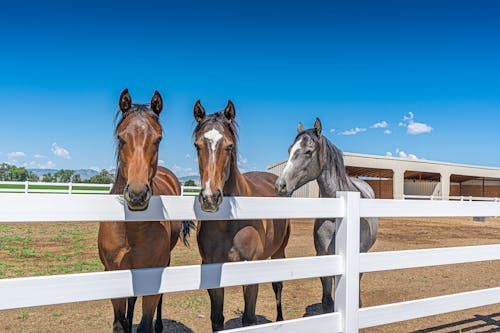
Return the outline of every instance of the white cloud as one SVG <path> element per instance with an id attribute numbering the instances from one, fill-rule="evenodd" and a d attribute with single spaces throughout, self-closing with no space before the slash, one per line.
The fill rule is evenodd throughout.
<path id="1" fill-rule="evenodd" d="M 36 154 L 35 153 L 34 158 L 40 159 L 44 159 L 49 158 L 45 155 L 40 154 Z"/>
<path id="2" fill-rule="evenodd" d="M 244 172 L 253 171 L 257 170 L 257 166 L 253 163 L 250 163 L 247 158 L 240 154 L 238 154 L 238 167 L 241 172 Z"/>
<path id="3" fill-rule="evenodd" d="M 388 127 L 388 123 L 385 121 L 381 121 L 376 123 L 369 127 L 372 128 L 386 128 Z"/>
<path id="4" fill-rule="evenodd" d="M 66 149 L 57 145 L 57 143 L 53 143 L 51 149 L 54 154 L 55 155 L 61 158 L 69 160 L 71 157 L 69 151 Z"/>
<path id="5" fill-rule="evenodd" d="M 393 156 L 392 152 L 386 152 L 386 156 L 391 157 Z"/>
<path id="6" fill-rule="evenodd" d="M 47 162 L 43 164 L 39 164 L 38 167 L 38 168 L 43 169 L 51 169 L 56 167 L 56 164 L 53 162 L 49 160 L 48 162 L 47 160 Z"/>
<path id="7" fill-rule="evenodd" d="M 172 171 L 179 177 L 187 176 L 189 175 L 193 175 L 194 173 L 192 168 L 188 167 L 184 167 L 174 164 L 171 168 Z"/>
<path id="8" fill-rule="evenodd" d="M 432 127 L 423 123 L 413 122 L 409 124 L 408 125 L 407 130 L 408 134 L 415 135 L 417 135 L 425 133 L 430 133 L 433 129 Z"/>
<path id="9" fill-rule="evenodd" d="M 419 159 L 415 154 L 411 154 L 406 152 L 405 151 L 398 148 L 395 151 L 397 157 L 410 159 L 414 160 L 418 160 Z M 388 156 L 394 156 L 391 154 L 392 155 L 387 155 L 391 152 L 389 152 L 385 155 Z"/>
<path id="10" fill-rule="evenodd" d="M 191 159 L 191 156 L 188 152 L 185 156 L 185 159 Z"/>
<path id="11" fill-rule="evenodd" d="M 165 165 L 165 161 L 160 159 L 158 161 L 158 165 L 164 166 Z"/>
<path id="12" fill-rule="evenodd" d="M 398 123 L 398 126 L 407 128 L 407 133 L 411 135 L 417 135 L 432 132 L 433 128 L 427 124 L 413 121 L 415 116 L 413 112 L 409 112 L 407 116 L 403 116 L 403 122 Z"/>
<path id="13" fill-rule="evenodd" d="M 100 170 L 102 169 L 97 166 L 90 166 L 89 169 L 94 171 L 98 172 L 102 171 Z"/>
<path id="14" fill-rule="evenodd" d="M 359 133 L 364 132 L 368 129 L 364 128 L 361 128 L 357 127 L 356 128 L 350 129 L 339 133 L 339 135 L 355 135 Z"/>
<path id="15" fill-rule="evenodd" d="M 7 153 L 7 155 L 9 159 L 19 157 L 23 157 L 27 155 L 23 152 L 17 151 L 18 152 L 13 152 Z"/>
<path id="16" fill-rule="evenodd" d="M 337 129 L 333 128 L 332 129 L 331 128 L 329 132 L 333 134 L 336 130 Z"/>
<path id="17" fill-rule="evenodd" d="M 392 130 L 386 129 L 386 131 L 385 129 L 383 133 L 387 135 L 388 135 L 392 134 Z"/>

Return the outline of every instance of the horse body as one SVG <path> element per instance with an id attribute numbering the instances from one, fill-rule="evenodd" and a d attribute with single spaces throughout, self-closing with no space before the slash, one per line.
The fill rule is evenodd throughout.
<path id="1" fill-rule="evenodd" d="M 208 263 L 249 260 L 263 260 L 277 255 L 280 250 L 284 252 L 284 248 L 288 240 L 289 232 L 289 224 L 287 220 L 281 219 L 268 219 L 264 220 L 248 220 L 199 222 L 198 229 L 198 242 L 204 262 Z M 238 173 L 238 180 L 233 183 L 229 181 L 224 188 L 224 194 L 232 196 L 252 196 L 261 197 L 276 196 L 274 192 L 274 184 L 277 178 L 274 174 L 262 172 L 254 172 L 242 174 L 235 170 L 230 174 Z"/>
<path id="2" fill-rule="evenodd" d="M 195 107 L 194 114 L 198 124 L 194 134 L 198 155 L 202 187 L 199 198 L 203 210 L 211 212 L 217 211 L 223 199 L 223 195 L 240 196 L 275 196 L 274 186 L 277 176 L 264 172 L 252 172 L 241 174 L 237 168 L 236 137 L 234 121 L 234 108 L 229 101 L 225 111 L 206 116 L 203 108 L 198 102 Z M 199 221 L 197 237 L 199 248 L 203 263 L 216 263 L 281 258 L 285 258 L 285 248 L 287 244 L 290 232 L 289 220 L 277 219 L 268 220 L 208 221 Z M 211 302 L 211 313 L 212 329 L 217 332 L 224 328 L 223 306 L 224 300 L 224 288 L 208 290 Z M 258 292 L 258 285 L 245 285 L 243 289 L 245 304 L 244 314 L 242 319 L 243 325 L 255 325 L 257 321 L 255 310 Z M 272 283 L 276 298 L 277 310 L 277 320 L 283 320 L 281 302 L 282 282 Z"/>
<path id="3" fill-rule="evenodd" d="M 374 192 L 368 183 L 357 178 L 347 176 L 342 152 L 326 138 L 321 135 L 321 123 L 317 118 L 314 129 L 304 130 L 299 123 L 298 134 L 290 150 L 290 156 L 284 171 L 276 183 L 275 191 L 282 195 L 291 195 L 296 189 L 310 181 L 317 180 L 320 191 L 320 197 L 335 198 L 338 191 L 351 191 L 360 192 L 361 198 L 375 198 Z M 314 225 L 314 242 L 317 255 L 332 255 L 335 251 L 335 245 L 336 219 L 316 219 Z M 360 252 L 367 252 L 375 243 L 378 231 L 378 218 L 360 218 Z M 332 277 L 321 277 L 323 291 L 322 304 L 323 312 L 333 312 Z"/>
<path id="4" fill-rule="evenodd" d="M 142 105 L 132 104 L 128 91 L 124 90 L 120 97 L 120 108 L 122 112 L 122 118 L 117 126 L 116 132 L 119 142 L 118 154 L 119 162 L 116 180 L 111 193 L 116 194 L 124 194 L 124 199 L 130 210 L 146 210 L 152 195 L 180 195 L 180 185 L 174 174 L 167 169 L 157 166 L 158 148 L 162 133 L 158 118 L 162 105 L 161 97 L 156 91 L 150 105 Z M 175 247 L 181 231 L 181 223 L 177 221 L 169 222 L 144 222 L 101 222 L 99 226 L 98 241 L 99 256 L 107 271 L 116 270 L 163 267 L 169 266 L 171 250 Z M 156 333 L 164 331 L 161 319 L 161 295 L 143 296 L 142 309 L 142 318 L 137 330 L 138 333 L 153 333 L 153 314 L 157 309 L 157 319 L 154 329 Z M 113 333 L 130 333 L 132 329 L 133 315 L 136 297 L 111 300 L 114 311 Z"/>

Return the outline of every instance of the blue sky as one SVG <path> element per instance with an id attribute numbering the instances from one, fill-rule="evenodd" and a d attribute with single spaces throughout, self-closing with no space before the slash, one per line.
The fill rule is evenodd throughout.
<path id="1" fill-rule="evenodd" d="M 344 151 L 384 155 L 405 156 L 460 163 L 499 166 L 500 114 L 500 3 L 493 1 L 302 1 L 272 2 L 248 1 L 178 2 L 124 1 L 18 2 L 2 5 L 0 12 L 0 111 L 2 116 L 0 135 L 0 160 L 30 167 L 83 168 L 112 166 L 114 158 L 113 119 L 119 94 L 127 86 L 135 102 L 148 102 L 156 88 L 162 93 L 166 107 L 161 117 L 165 132 L 160 151 L 161 160 L 180 175 L 198 172 L 191 136 L 193 127 L 192 106 L 200 98 L 208 113 L 222 109 L 229 98 L 234 102 L 240 127 L 240 162 L 244 170 L 258 169 L 284 158 L 296 132 L 297 121 L 302 121 L 306 127 L 312 126 L 315 117 L 321 117 L 325 135 Z"/>

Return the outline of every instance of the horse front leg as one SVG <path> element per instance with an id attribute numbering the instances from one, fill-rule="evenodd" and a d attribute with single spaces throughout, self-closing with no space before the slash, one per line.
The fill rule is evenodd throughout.
<path id="1" fill-rule="evenodd" d="M 142 307 L 143 312 L 141 321 L 137 329 L 137 333 L 153 333 L 153 321 L 154 313 L 158 305 L 161 295 L 153 295 L 149 296 L 143 296 Z"/>
<path id="2" fill-rule="evenodd" d="M 161 295 L 158 303 L 157 310 L 157 318 L 155 324 L 155 333 L 159 333 L 163 332 L 162 312 L 162 303 L 163 295 Z"/>
<path id="3" fill-rule="evenodd" d="M 334 254 L 335 248 L 335 231 L 336 229 L 335 220 L 316 219 L 314 227 L 314 243 L 317 255 L 317 256 L 330 255 Z M 329 313 L 334 311 L 334 302 L 332 296 L 332 291 L 333 277 L 320 277 L 323 292 L 322 297 L 322 308 L 324 313 Z"/>
<path id="4" fill-rule="evenodd" d="M 245 305 L 244 313 L 242 318 L 242 322 L 243 326 L 249 326 L 257 324 L 257 318 L 255 313 L 256 311 L 256 304 L 259 284 L 255 284 L 253 285 L 249 285 L 243 286 L 243 289 Z"/>
<path id="5" fill-rule="evenodd" d="M 131 330 L 133 323 L 133 319 L 135 306 L 137 299 L 137 297 L 129 297 L 128 299 L 127 310 L 127 314 L 126 316 L 128 324 Z"/>
<path id="6" fill-rule="evenodd" d="M 119 299 L 112 299 L 111 301 L 113 306 L 114 314 L 113 329 L 113 333 L 131 333 L 131 328 L 128 324 L 127 318 L 125 317 L 126 311 L 127 298 L 121 298 Z"/>
<path id="7" fill-rule="evenodd" d="M 224 328 L 224 317 L 223 313 L 224 295 L 224 288 L 219 288 L 217 289 L 208 289 L 208 291 L 211 303 L 211 315 L 212 331 L 222 331 Z"/>

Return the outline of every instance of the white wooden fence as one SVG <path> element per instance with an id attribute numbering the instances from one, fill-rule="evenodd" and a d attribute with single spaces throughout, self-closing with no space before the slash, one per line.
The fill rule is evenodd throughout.
<path id="1" fill-rule="evenodd" d="M 342 219 L 337 226 L 335 255 L 319 257 L 284 259 L 261 261 L 89 273 L 7 279 L 0 280 L 0 310 L 34 306 L 184 291 L 335 275 L 335 312 L 316 316 L 231 330 L 226 332 L 357 332 L 361 328 L 369 327 L 470 308 L 500 303 L 500 287 L 358 309 L 359 273 L 500 259 L 500 244 L 449 248 L 367 253 L 359 254 L 359 217 L 381 217 L 500 216 L 500 202 L 471 202 L 359 199 L 359 193 L 343 192 L 335 199 L 226 197 L 219 212 L 211 214 L 202 212 L 195 197 L 153 197 L 148 210 L 144 212 L 129 212 L 121 196 L 53 196 L 41 194 L 15 195 L 0 194 L 0 222 L 130 221 L 145 220 L 229 220 L 265 218 L 318 218 L 337 217 Z"/>
<path id="2" fill-rule="evenodd" d="M 486 197 L 464 196 L 450 196 L 449 195 L 448 200 L 459 201 L 485 201 L 500 202 L 500 198 L 496 197 Z M 404 194 L 404 199 L 420 200 L 443 200 L 442 196 L 436 195 L 408 195 Z"/>
<path id="3" fill-rule="evenodd" d="M 31 182 L 27 181 L 23 182 L 9 181 L 0 181 L 0 193 L 42 193 L 65 194 L 104 194 L 109 193 L 113 185 L 114 184 L 102 184 L 80 183 L 61 183 L 39 182 Z M 181 185 L 181 192 L 183 196 L 197 196 L 202 187 L 196 186 L 187 186 Z M 90 190 L 85 188 L 95 188 Z"/>
<path id="4" fill-rule="evenodd" d="M 108 194 L 114 184 L 102 184 L 80 183 L 63 183 L 41 182 L 31 182 L 27 181 L 23 182 L 9 181 L 0 181 L 0 193 L 41 193 L 64 194 Z M 94 189 L 87 189 L 92 188 Z"/>

